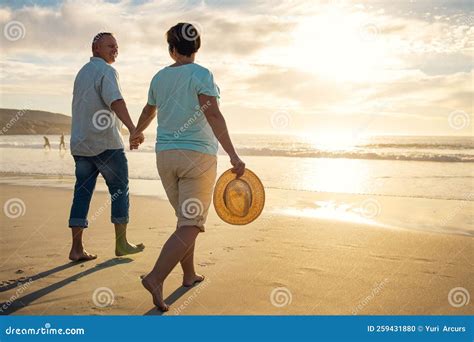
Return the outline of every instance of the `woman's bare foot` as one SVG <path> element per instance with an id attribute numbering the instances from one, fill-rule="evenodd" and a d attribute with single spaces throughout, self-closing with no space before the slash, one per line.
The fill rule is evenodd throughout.
<path id="1" fill-rule="evenodd" d="M 183 281 L 182 285 L 185 287 L 191 287 L 198 283 L 202 282 L 206 278 L 202 275 L 198 274 L 195 274 L 191 276 L 183 276 Z"/>
<path id="2" fill-rule="evenodd" d="M 87 261 L 92 260 L 97 258 L 97 255 L 88 253 L 85 249 L 77 250 L 71 249 L 69 256 L 69 259 L 73 261 Z"/>
<path id="3" fill-rule="evenodd" d="M 116 246 L 115 253 L 116 256 L 122 256 L 130 254 L 135 254 L 143 251 L 145 247 L 144 244 L 141 243 L 137 245 L 131 244 L 127 242 L 124 243 L 120 242 L 116 242 Z"/>
<path id="4" fill-rule="evenodd" d="M 153 281 L 149 276 L 146 276 L 142 278 L 142 284 L 145 288 L 147 290 L 151 293 L 153 300 L 154 305 L 160 310 L 164 312 L 168 311 L 169 310 L 169 306 L 163 301 L 163 283 L 158 283 Z"/>

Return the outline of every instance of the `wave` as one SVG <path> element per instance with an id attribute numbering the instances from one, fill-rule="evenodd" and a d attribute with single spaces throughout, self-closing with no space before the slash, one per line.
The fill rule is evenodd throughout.
<path id="1" fill-rule="evenodd" d="M 260 148 L 244 147 L 236 148 L 240 155 L 245 156 L 262 156 L 285 157 L 316 158 L 334 158 L 357 159 L 380 160 L 419 161 L 442 162 L 456 162 L 467 163 L 474 162 L 474 154 L 458 153 L 438 153 L 432 152 L 411 150 L 393 151 L 383 151 L 380 146 L 385 148 L 397 146 L 400 147 L 407 145 L 393 144 L 372 144 L 370 149 L 364 149 L 360 148 L 352 150 L 320 150 L 308 148 L 291 149 L 283 149 L 264 147 Z M 0 148 L 18 148 L 43 149 L 43 145 L 39 144 L 12 142 L 1 142 Z M 141 146 L 137 152 L 154 153 L 154 143 Z M 411 147 L 429 146 L 433 147 L 435 145 L 421 144 L 410 144 Z M 454 149 L 454 145 L 443 145 Z M 52 144 L 53 151 L 58 145 Z M 464 147 L 459 149 L 464 150 L 469 149 L 464 145 Z M 225 154 L 221 149 L 218 153 Z M 439 145 L 435 146 L 440 150 Z M 373 147 L 378 145 L 378 148 Z"/>
<path id="2" fill-rule="evenodd" d="M 350 151 L 346 150 L 342 151 L 332 151 L 314 150 L 310 151 L 304 150 L 296 151 L 280 150 L 265 148 L 258 149 L 250 148 L 237 148 L 239 154 L 251 156 L 271 156 L 294 157 L 317 158 L 335 158 L 358 159 L 385 160 L 421 161 L 446 162 L 474 162 L 474 155 L 470 154 L 442 154 L 423 152 L 411 152 L 405 151 L 400 153 L 392 152 L 370 151 L 358 150 Z"/>
<path id="3" fill-rule="evenodd" d="M 438 143 L 432 142 L 434 143 L 374 143 L 357 145 L 357 147 L 364 148 L 398 148 L 421 149 L 448 149 L 457 150 L 474 149 L 474 143 L 465 143 L 467 142 L 459 143 Z"/>

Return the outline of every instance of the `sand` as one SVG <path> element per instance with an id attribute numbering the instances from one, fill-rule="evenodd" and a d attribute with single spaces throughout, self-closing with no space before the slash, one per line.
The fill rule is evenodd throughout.
<path id="1" fill-rule="evenodd" d="M 474 295 L 473 237 L 402 229 L 386 229 L 365 224 L 279 215 L 266 210 L 259 219 L 246 226 L 233 226 L 223 223 L 211 209 L 205 232 L 198 237 L 195 258 L 198 271 L 206 276 L 206 281 L 190 289 L 181 288 L 182 275 L 180 267 L 176 267 L 165 283 L 164 293 L 171 308 L 167 315 L 376 315 L 457 315 L 474 313 L 472 300 L 464 306 L 450 305 L 449 292 L 459 286 Z M 1 184 L 2 207 L 9 199 L 20 198 L 25 205 L 23 215 L 16 218 L 7 217 L 4 210 L 1 217 L 1 245 L 0 290 L 1 314 L 36 315 L 153 315 L 160 314 L 153 306 L 151 298 L 141 285 L 139 277 L 152 268 L 163 244 L 175 228 L 174 213 L 167 201 L 152 197 L 132 196 L 129 241 L 144 242 L 147 247 L 143 253 L 127 257 L 114 257 L 114 229 L 109 220 L 110 212 L 106 193 L 95 192 L 90 212 L 95 218 L 85 234 L 85 245 L 88 250 L 99 255 L 98 259 L 82 263 L 70 263 L 67 258 L 70 246 L 70 233 L 67 222 L 72 194 L 72 190 Z"/>

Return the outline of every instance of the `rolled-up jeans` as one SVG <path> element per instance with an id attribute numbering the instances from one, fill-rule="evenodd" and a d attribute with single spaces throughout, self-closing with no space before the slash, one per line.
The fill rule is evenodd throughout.
<path id="1" fill-rule="evenodd" d="M 124 224 L 128 223 L 129 217 L 128 163 L 123 149 L 114 149 L 112 150 L 107 150 L 96 156 L 74 156 L 76 181 L 74 191 L 74 196 L 69 219 L 69 227 L 74 228 L 87 228 L 89 223 L 87 218 L 91 199 L 99 173 L 104 177 L 111 197 L 110 200 L 102 204 L 100 208 L 92 215 L 91 220 L 94 220 L 106 210 L 108 206 L 111 206 L 111 222 L 115 224 Z"/>

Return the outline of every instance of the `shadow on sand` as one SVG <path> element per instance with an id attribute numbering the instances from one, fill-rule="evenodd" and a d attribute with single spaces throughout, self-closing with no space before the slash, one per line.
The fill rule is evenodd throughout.
<path id="1" fill-rule="evenodd" d="M 50 275 L 72 267 L 76 266 L 85 262 L 69 262 L 46 271 L 37 274 L 29 277 L 23 277 L 16 279 L 5 285 L 0 286 L 0 292 L 8 291 L 9 290 L 25 284 L 26 283 L 30 282 L 46 277 Z"/>
<path id="2" fill-rule="evenodd" d="M 12 297 L 11 303 L 9 302 L 0 303 L 0 315 L 9 315 L 27 306 L 34 301 L 60 288 L 65 286 L 74 281 L 76 281 L 83 277 L 106 268 L 117 265 L 131 262 L 134 259 L 126 258 L 112 258 L 89 269 L 52 284 L 46 287 L 27 294 L 22 297 L 16 298 Z M 15 282 L 15 287 L 26 287 L 30 279 L 36 280 L 68 268 L 81 264 L 77 262 L 71 262 L 64 265 L 56 267 L 50 270 L 42 272 L 29 278 L 25 278 L 25 280 L 20 282 Z M 13 284 L 9 284 L 10 289 Z M 7 291 L 2 288 L 2 291 Z"/>
<path id="3" fill-rule="evenodd" d="M 174 302 L 175 302 L 181 297 L 186 294 L 189 290 L 193 289 L 193 287 L 186 287 L 182 286 L 178 288 L 171 294 L 165 299 L 165 303 L 171 306 Z M 144 315 L 156 315 L 160 316 L 164 314 L 165 313 L 161 311 L 154 307 L 154 308 L 145 313 Z M 150 296 L 150 301 L 151 299 L 151 294 Z"/>

